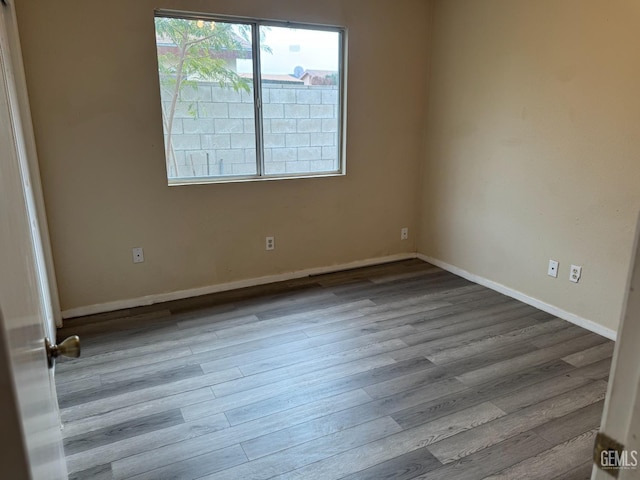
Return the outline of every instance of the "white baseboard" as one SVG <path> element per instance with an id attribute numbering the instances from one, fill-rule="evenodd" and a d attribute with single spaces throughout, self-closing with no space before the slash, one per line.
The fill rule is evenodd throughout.
<path id="1" fill-rule="evenodd" d="M 66 319 L 132 308 L 226 291 L 296 279 L 311 276 L 416 258 L 420 259 L 473 282 L 484 286 L 535 307 L 612 340 L 616 340 L 617 332 L 592 321 L 566 311 L 516 290 L 426 255 L 413 253 L 406 253 L 362 260 L 332 266 L 320 267 L 273 275 L 178 291 L 79 307 L 62 311 L 62 317 Z"/>
<path id="2" fill-rule="evenodd" d="M 358 268 L 416 258 L 416 253 L 406 253 L 362 260 L 336 265 L 308 269 L 219 284 L 179 291 L 157 294 L 141 297 L 85 306 L 68 309 L 62 312 L 62 317 L 66 319 L 132 308 L 166 302 L 237 289 L 279 282 L 316 275 Z"/>
<path id="3" fill-rule="evenodd" d="M 421 254 L 416 254 L 417 258 L 441 268 L 454 274 L 508 296 L 577 325 L 590 331 L 615 341 L 616 340 L 617 332 L 600 324 L 561 309 L 557 307 L 501 284 L 472 273 L 434 258 Z"/>

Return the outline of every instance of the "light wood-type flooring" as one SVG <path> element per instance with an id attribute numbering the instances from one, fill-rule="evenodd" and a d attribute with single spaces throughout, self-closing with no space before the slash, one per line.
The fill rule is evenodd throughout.
<path id="1" fill-rule="evenodd" d="M 59 336 L 81 335 L 83 353 L 80 359 L 59 361 L 55 372 L 70 479 L 202 479 L 225 480 L 276 479 L 431 479 L 589 479 L 593 441 L 600 422 L 614 342 L 418 260 L 410 260 L 67 321 Z"/>

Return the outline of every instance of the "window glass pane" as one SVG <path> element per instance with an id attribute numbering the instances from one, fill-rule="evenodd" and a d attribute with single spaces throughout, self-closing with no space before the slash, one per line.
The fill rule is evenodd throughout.
<path id="1" fill-rule="evenodd" d="M 253 82 L 251 25 L 204 20 L 156 17 L 155 22 L 167 169 L 169 181 L 209 177 L 257 175 Z"/>
<path id="2" fill-rule="evenodd" d="M 266 175 L 272 175 L 334 172 L 339 169 L 339 156 L 338 133 L 339 129 L 340 49 L 340 34 L 336 32 L 299 28 L 260 26 L 261 45 L 261 74 L 263 105 L 264 156 Z"/>

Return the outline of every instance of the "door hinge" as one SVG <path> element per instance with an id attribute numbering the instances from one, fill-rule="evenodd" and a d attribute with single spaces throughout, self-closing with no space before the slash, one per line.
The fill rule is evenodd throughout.
<path id="1" fill-rule="evenodd" d="M 624 450 L 624 445 L 620 443 L 600 431 L 596 436 L 593 454 L 593 462 L 598 468 L 608 473 L 614 478 L 618 478 L 619 472 L 626 462 L 626 455 L 629 453 Z"/>

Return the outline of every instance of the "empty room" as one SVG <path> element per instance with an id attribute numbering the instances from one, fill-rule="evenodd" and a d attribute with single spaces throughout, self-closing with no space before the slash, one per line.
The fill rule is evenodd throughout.
<path id="1" fill-rule="evenodd" d="M 635 262 L 640 192 L 639 2 L 628 0 L 112 0 L 2 1 L 2 63 L 0 205 L 0 293 L 5 429 L 21 439 L 0 457 L 11 479 L 360 479 L 578 479 L 637 478 L 640 363 L 634 349 L 640 338 L 640 262 Z"/>

